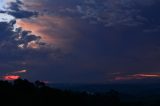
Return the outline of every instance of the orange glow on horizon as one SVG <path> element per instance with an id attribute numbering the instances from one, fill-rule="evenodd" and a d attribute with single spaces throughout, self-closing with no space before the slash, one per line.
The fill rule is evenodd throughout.
<path id="1" fill-rule="evenodd" d="M 2 78 L 5 80 L 6 80 L 10 81 L 15 80 L 20 78 L 20 76 L 16 75 L 7 75 Z"/>
<path id="2" fill-rule="evenodd" d="M 143 77 L 160 77 L 160 74 L 136 74 L 132 76 Z"/>
<path id="3" fill-rule="evenodd" d="M 130 80 L 139 79 L 152 78 L 160 78 L 160 74 L 132 74 L 132 75 L 118 76 L 113 79 L 118 81 L 119 80 Z"/>

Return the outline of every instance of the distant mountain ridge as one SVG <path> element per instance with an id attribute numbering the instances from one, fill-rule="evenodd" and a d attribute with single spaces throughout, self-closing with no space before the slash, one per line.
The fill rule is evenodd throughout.
<path id="1" fill-rule="evenodd" d="M 160 94 L 160 84 L 50 84 L 49 86 L 56 88 L 63 89 L 63 90 L 68 89 L 66 90 L 81 91 L 97 92 L 107 92 L 112 89 L 116 90 L 120 92 L 125 93 L 136 95 L 152 94 L 156 93 L 154 94 Z"/>

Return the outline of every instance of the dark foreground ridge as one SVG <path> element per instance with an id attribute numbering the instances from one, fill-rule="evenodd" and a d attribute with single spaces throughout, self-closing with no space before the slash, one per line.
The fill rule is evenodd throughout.
<path id="1" fill-rule="evenodd" d="M 4 81 L 0 81 L 0 106 L 160 106 L 158 105 L 159 103 L 158 102 L 154 103 L 156 102 L 150 104 L 141 102 L 125 101 L 126 102 L 121 101 L 121 97 L 118 95 L 120 95 L 117 91 L 113 90 L 108 91 L 110 92 L 103 93 L 99 93 L 79 92 L 75 92 L 67 90 L 62 90 L 49 87 L 45 85 L 45 83 L 38 81 L 37 81 L 34 83 L 29 82 L 28 80 L 22 79 L 17 79 L 12 82 Z"/>

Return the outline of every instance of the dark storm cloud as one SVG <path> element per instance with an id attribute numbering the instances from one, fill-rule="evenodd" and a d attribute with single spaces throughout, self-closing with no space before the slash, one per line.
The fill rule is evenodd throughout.
<path id="1" fill-rule="evenodd" d="M 45 66 L 49 67 L 50 66 L 54 64 L 59 59 L 63 57 L 63 54 L 60 48 L 57 48 L 57 47 L 53 45 L 49 45 L 47 42 L 43 42 L 41 37 L 32 33 L 32 31 L 25 30 L 21 27 L 16 28 L 17 20 L 18 19 L 23 19 L 21 18 L 29 19 L 30 17 L 37 16 L 38 14 L 38 12 L 34 12 L 31 10 L 24 10 L 23 8 L 24 4 L 20 1 L 16 0 L 18 1 L 9 3 L 8 8 L 3 11 L 1 11 L 3 17 L 4 14 L 4 19 L 9 21 L 9 22 L 4 21 L 2 16 L 2 21 L 0 21 L 0 62 L 1 66 L 0 70 L 2 70 L 0 77 L 1 76 L 7 74 L 5 73 L 10 73 L 10 71 L 15 70 L 27 69 L 34 70 L 34 67 L 38 67 L 39 68 Z M 13 16 L 14 16 L 15 20 L 12 20 L 10 21 L 10 17 Z M 9 15 L 5 15 L 7 14 L 9 14 Z"/>
<path id="2" fill-rule="evenodd" d="M 149 3 L 145 4 L 145 0 L 144 3 L 139 4 L 135 4 L 138 6 L 139 5 L 141 8 L 136 9 L 137 7 L 133 8 L 137 10 L 136 14 L 130 14 L 132 11 L 125 9 L 121 12 L 120 12 L 119 8 L 114 8 L 116 7 L 112 8 L 117 10 L 111 11 L 110 12 L 112 13 L 108 13 L 109 14 L 113 14 L 108 16 L 107 17 L 107 11 L 105 20 L 108 20 L 108 17 L 112 19 L 114 23 L 110 22 L 113 24 L 107 24 L 109 25 L 107 29 L 104 29 L 101 27 L 98 28 L 99 25 L 95 25 L 96 29 L 92 30 L 92 34 L 89 36 L 88 34 L 89 39 L 88 41 L 94 41 L 95 42 L 91 44 L 99 47 L 98 48 L 94 48 L 92 56 L 98 52 L 101 51 L 100 55 L 96 55 L 96 57 L 100 57 L 101 57 L 105 58 L 104 63 L 106 63 L 106 74 L 106 80 L 108 75 L 109 77 L 111 72 L 137 73 L 138 72 L 159 72 L 159 65 L 156 65 L 160 62 L 159 59 L 159 51 L 160 53 L 159 46 L 159 33 L 157 30 L 159 26 L 159 20 L 160 16 L 158 14 L 158 7 L 160 4 L 156 2 L 155 4 L 153 3 Z M 132 17 L 136 16 L 136 15 L 141 17 L 142 21 L 136 21 L 135 18 L 132 22 L 130 21 L 123 21 L 123 19 L 128 20 L 128 17 Z M 149 29 L 147 33 L 143 33 L 145 29 Z M 124 14 L 126 10 L 128 14 L 126 17 Z M 87 40 L 84 45 L 88 45 Z M 93 33 L 94 33 L 98 34 L 94 36 L 93 37 Z M 100 56 L 101 53 L 106 55 Z M 90 44 L 89 48 L 93 47 Z M 122 18 L 121 20 L 121 16 L 125 16 Z M 98 61 L 97 60 L 95 57 L 95 61 Z M 150 28 L 154 30 L 149 30 Z M 96 32 L 95 30 L 100 30 Z M 150 2 L 152 1 L 147 1 Z M 118 6 L 120 5 L 119 3 Z M 118 23 L 116 22 L 119 21 Z M 82 46 L 85 47 L 87 46 Z"/>
<path id="3" fill-rule="evenodd" d="M 0 70 L 17 70 L 26 68 L 30 67 L 39 66 L 40 64 L 42 65 L 47 63 L 45 62 L 54 62 L 57 58 L 61 58 L 59 57 L 63 55 L 62 54 L 61 50 L 60 50 L 55 47 L 51 47 L 45 43 L 40 41 L 41 38 L 38 36 L 33 35 L 30 31 L 26 31 L 21 29 L 22 28 L 18 28 L 14 31 L 13 32 L 14 26 L 14 24 L 17 22 L 13 20 L 14 21 L 8 22 L 10 23 L 4 22 L 0 22 L 0 31 L 1 29 L 0 36 L 0 51 L 1 49 L 0 56 L 0 62 L 1 66 Z M 34 41 L 38 47 L 39 48 L 33 48 L 27 45 L 29 45 L 30 42 Z M 6 71 L 1 73 L 7 73 Z"/>
<path id="4" fill-rule="evenodd" d="M 135 75 L 137 73 L 144 73 L 146 74 L 152 72 L 158 73 L 160 69 L 159 64 L 160 60 L 159 59 L 160 48 L 159 39 L 159 22 L 160 16 L 158 11 L 160 4 L 158 0 L 101 0 L 101 2 L 98 0 L 58 0 L 50 0 L 46 1 L 46 0 L 37 1 L 31 0 L 35 6 L 28 6 L 28 8 L 36 10 L 43 13 L 48 16 L 57 17 L 63 17 L 62 19 L 66 18 L 72 21 L 73 26 L 67 23 L 68 26 L 79 31 L 80 33 L 74 35 L 73 38 L 78 36 L 80 38 L 75 40 L 73 44 L 73 49 L 69 57 L 65 57 L 62 59 L 63 63 L 56 63 L 51 61 L 47 64 L 42 64 L 45 68 L 41 67 L 41 70 L 38 66 L 34 68 L 40 72 L 35 77 L 53 80 L 56 82 L 84 82 L 103 83 L 109 81 L 113 73 L 121 73 L 125 76 L 131 75 Z M 45 31 L 52 36 L 52 31 L 55 32 L 55 30 L 61 32 L 62 31 L 61 35 L 57 35 L 58 37 L 60 36 L 64 37 L 65 36 L 69 38 L 65 30 L 57 30 L 58 29 L 57 25 L 51 25 L 50 22 L 47 22 L 49 27 Z M 47 21 L 42 21 L 45 23 Z M 37 65 L 35 62 L 35 66 Z"/>
<path id="5" fill-rule="evenodd" d="M 1 37 L 1 43 L 0 43 L 0 47 L 2 51 L 1 52 L 2 55 L 1 55 L 1 60 L 3 57 L 4 59 L 9 56 L 9 57 L 12 56 L 12 55 L 7 55 L 4 57 L 3 54 L 5 54 L 5 52 L 7 53 L 11 53 L 11 51 L 16 51 L 16 50 L 19 51 L 20 50 L 20 48 L 18 48 L 18 45 L 20 45 L 20 44 L 24 44 L 25 46 L 24 48 L 27 46 L 28 43 L 32 41 L 38 41 L 38 39 L 41 39 L 38 37 L 34 35 L 31 35 L 29 32 L 26 31 L 22 31 L 20 28 L 17 28 L 16 31 L 13 31 L 13 29 L 14 27 L 13 26 L 15 24 L 15 21 L 12 21 L 8 23 L 7 22 L 0 22 L 0 30 L 1 30 L 0 37 Z M 18 57 L 18 54 L 16 53 L 15 54 L 13 53 L 13 55 L 17 55 L 17 56 L 15 56 L 15 59 L 16 59 L 16 57 Z M 20 39 L 17 39 L 18 37 L 21 36 L 21 38 Z M 12 58 L 10 58 L 11 60 Z M 5 50 L 7 50 L 5 51 Z M 9 59 L 9 58 L 8 58 Z"/>
<path id="6" fill-rule="evenodd" d="M 47 35 L 53 38 L 52 42 L 58 41 L 59 43 L 66 41 L 65 45 L 71 44 L 72 48 L 66 56 L 62 48 L 56 48 L 57 46 L 51 44 L 47 44 L 47 42 L 41 42 L 42 37 L 34 34 L 29 31 L 25 31 L 19 27 L 14 33 L 13 28 L 15 21 L 9 23 L 1 22 L 0 27 L 0 42 L 1 40 L 0 46 L 1 50 L 0 55 L 1 60 L 0 61 L 4 67 L 26 67 L 30 70 L 36 70 L 34 71 L 30 71 L 26 78 L 37 79 L 45 79 L 56 82 L 85 83 L 104 83 L 109 81 L 114 78 L 121 79 L 131 79 L 144 77 L 147 78 L 159 75 L 160 65 L 159 67 L 160 59 L 160 45 L 159 41 L 160 17 L 159 13 L 160 3 L 158 0 L 100 0 L 79 0 L 28 0 L 30 1 L 17 2 L 10 5 L 10 10 L 8 13 L 18 18 L 26 18 L 26 20 L 21 20 L 22 26 L 38 32 L 42 35 Z M 30 17 L 37 16 L 32 10 L 44 15 L 38 17 L 34 20 L 30 20 Z M 34 45 L 28 46 L 28 43 L 34 41 Z M 27 11 L 21 8 L 26 5 Z M 71 31 L 77 31 L 80 33 L 75 33 Z"/>

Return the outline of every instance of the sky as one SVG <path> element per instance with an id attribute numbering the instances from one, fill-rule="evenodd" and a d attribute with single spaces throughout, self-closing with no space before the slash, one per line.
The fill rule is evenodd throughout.
<path id="1" fill-rule="evenodd" d="M 156 82 L 160 81 L 160 17 L 159 13 L 160 7 L 160 0 L 0 0 L 0 79 L 11 80 L 19 78 L 25 78 L 33 81 L 37 80 L 46 81 L 52 83 L 103 83 L 144 82 Z"/>

